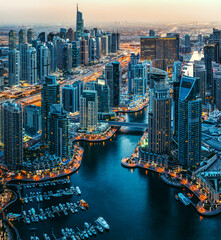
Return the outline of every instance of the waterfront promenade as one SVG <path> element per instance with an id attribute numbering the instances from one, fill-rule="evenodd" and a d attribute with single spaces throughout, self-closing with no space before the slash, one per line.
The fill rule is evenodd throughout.
<path id="1" fill-rule="evenodd" d="M 214 203 L 206 196 L 202 193 L 202 189 L 199 188 L 196 184 L 192 183 L 192 181 L 186 178 L 183 178 L 181 174 L 179 172 L 175 172 L 168 169 L 163 166 L 160 166 L 154 163 L 143 162 L 139 159 L 138 148 L 140 146 L 141 142 L 146 136 L 147 132 L 145 132 L 131 156 L 123 159 L 121 161 L 122 166 L 126 167 L 127 168 L 139 168 L 152 171 L 161 175 L 161 179 L 167 184 L 173 187 L 176 187 L 185 188 L 192 192 L 198 199 L 200 201 L 196 204 L 195 204 L 191 201 L 190 201 L 193 206 L 194 206 L 198 213 L 204 216 L 213 216 L 218 215 L 221 211 L 221 206 L 217 206 L 216 208 L 213 207 Z M 211 205 L 210 209 L 209 210 L 205 209 L 204 205 L 206 201 L 210 203 Z"/>
<path id="2" fill-rule="evenodd" d="M 51 180 L 58 178 L 67 176 L 75 172 L 80 168 L 83 156 L 84 150 L 79 146 L 75 146 L 74 154 L 73 155 L 71 160 L 67 163 L 61 166 L 60 169 L 52 169 L 49 171 L 40 171 L 37 173 L 29 174 L 25 172 L 17 173 L 14 175 L 9 174 L 8 176 L 5 176 L 4 181 L 8 183 L 15 180 L 19 181 L 34 182 L 46 181 Z"/>

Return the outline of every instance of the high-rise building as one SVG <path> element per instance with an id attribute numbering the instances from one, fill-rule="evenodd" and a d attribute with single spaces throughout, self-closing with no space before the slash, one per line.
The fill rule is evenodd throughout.
<path id="1" fill-rule="evenodd" d="M 8 59 L 9 65 L 9 86 L 18 85 L 19 85 L 20 81 L 20 52 L 15 49 L 9 51 Z"/>
<path id="2" fill-rule="evenodd" d="M 214 45 L 205 45 L 204 48 L 204 59 L 206 68 L 207 80 L 207 87 L 211 88 L 212 84 L 212 61 L 214 61 Z"/>
<path id="3" fill-rule="evenodd" d="M 200 163 L 201 159 L 201 128 L 202 122 L 201 124 L 202 110 L 202 100 L 198 96 L 198 92 L 197 79 L 192 77 L 183 76 L 181 80 L 180 89 L 179 103 L 178 108 L 178 160 L 181 165 L 189 167 L 195 167 Z"/>
<path id="4" fill-rule="evenodd" d="M 46 36 L 45 32 L 41 32 L 38 36 L 38 38 L 41 43 L 45 43 L 46 41 Z"/>
<path id="5" fill-rule="evenodd" d="M 32 42 L 34 39 L 34 30 L 30 28 L 29 30 L 28 28 L 27 35 L 27 43 L 32 44 Z"/>
<path id="6" fill-rule="evenodd" d="M 219 110 L 221 110 L 221 102 L 220 97 L 219 97 L 221 93 L 220 88 L 221 71 L 221 64 L 214 62 L 212 62 L 212 69 L 213 75 L 212 84 L 212 88 L 211 92 L 212 100 L 210 103 Z"/>
<path id="7" fill-rule="evenodd" d="M 24 44 L 26 44 L 26 31 L 24 29 L 20 29 L 19 32 L 19 45 Z"/>
<path id="8" fill-rule="evenodd" d="M 22 164 L 23 158 L 23 141 L 22 110 L 22 106 L 19 104 L 9 102 L 5 102 L 2 107 L 3 109 L 4 134 L 4 160 L 6 165 L 8 165 L 9 169 L 14 170 L 15 170 Z"/>
<path id="9" fill-rule="evenodd" d="M 78 41 L 73 41 L 72 44 L 72 67 L 75 68 L 79 66 L 80 64 L 80 42 Z"/>
<path id="10" fill-rule="evenodd" d="M 154 67 L 167 71 L 169 70 L 167 69 L 172 69 L 174 61 L 180 60 L 179 59 L 179 35 L 176 35 L 176 36 L 168 38 L 169 37 L 141 37 L 141 61 L 145 60 L 152 61 Z"/>
<path id="11" fill-rule="evenodd" d="M 77 6 L 77 12 L 76 27 L 76 40 L 81 40 L 83 38 L 84 32 L 84 23 L 82 11 L 81 13 L 78 9 L 78 4 Z"/>
<path id="12" fill-rule="evenodd" d="M 150 30 L 149 33 L 150 38 L 151 37 L 155 37 L 155 31 L 154 30 Z"/>
<path id="13" fill-rule="evenodd" d="M 111 53 L 116 53 L 119 49 L 119 43 L 120 39 L 119 41 L 120 36 L 119 33 L 112 33 L 111 36 Z"/>
<path id="14" fill-rule="evenodd" d="M 41 123 L 41 107 L 40 107 L 33 105 L 28 105 L 23 108 L 23 123 L 26 134 L 33 136 L 37 134 L 42 128 Z"/>
<path id="15" fill-rule="evenodd" d="M 178 138 L 178 109 L 179 95 L 180 87 L 181 77 L 182 63 L 178 61 L 176 61 L 175 63 L 174 61 L 173 74 L 172 78 L 173 82 L 173 137 L 176 142 L 177 142 Z"/>
<path id="16" fill-rule="evenodd" d="M 17 49 L 16 48 L 16 31 L 14 30 L 10 30 L 9 35 L 9 50 Z"/>
<path id="17" fill-rule="evenodd" d="M 149 126 L 148 131 L 148 141 L 149 151 L 154 153 L 157 154 L 163 154 L 168 153 L 170 152 L 171 136 L 171 106 L 172 100 L 170 96 L 169 87 L 169 85 L 164 81 L 162 82 L 154 82 L 154 91 L 151 110 L 149 112 L 148 122 Z"/>
<path id="18" fill-rule="evenodd" d="M 98 122 L 98 106 L 97 91 L 89 90 L 84 90 L 80 98 L 80 125 L 81 129 L 82 129 L 89 132 L 96 130 Z"/>
<path id="19" fill-rule="evenodd" d="M 140 95 L 144 95 L 146 94 L 147 82 L 147 65 L 148 65 L 147 61 L 142 61 L 144 62 L 139 62 L 138 64 L 134 66 L 134 75 L 133 84 L 133 88 L 132 90 L 134 94 Z"/>
<path id="20" fill-rule="evenodd" d="M 20 80 L 23 81 L 27 81 L 28 77 L 27 64 L 27 49 L 28 51 L 31 47 L 31 44 L 27 44 L 27 43 L 25 44 L 21 44 L 20 47 L 20 67 L 21 65 L 20 70 Z"/>
<path id="21" fill-rule="evenodd" d="M 57 70 L 57 50 L 56 43 L 49 42 L 48 41 L 47 46 L 50 52 L 50 69 L 52 73 L 55 73 Z"/>
<path id="22" fill-rule="evenodd" d="M 64 110 L 68 112 L 74 112 L 79 111 L 79 102 L 80 98 L 79 93 L 79 88 L 76 84 L 75 86 L 71 85 L 65 85 L 62 89 L 62 102 Z"/>
<path id="23" fill-rule="evenodd" d="M 98 112 L 101 113 L 109 113 L 110 107 L 110 90 L 108 86 L 104 84 L 105 85 L 97 83 L 96 83 L 94 84 L 94 88 L 97 92 L 98 102 Z"/>
<path id="24" fill-rule="evenodd" d="M 198 83 L 199 91 L 200 95 L 199 95 L 202 100 L 202 104 L 205 105 L 206 103 L 206 71 L 205 64 L 203 62 L 199 61 L 195 61 L 193 65 L 193 77 L 194 77 L 198 79 Z"/>
<path id="25" fill-rule="evenodd" d="M 106 83 L 109 87 L 110 91 L 110 106 L 112 107 L 116 107 L 119 105 L 120 101 L 120 94 L 121 76 L 121 66 L 119 62 L 115 61 L 106 65 L 105 66 L 105 77 Z"/>
<path id="26" fill-rule="evenodd" d="M 35 48 L 31 47 L 31 48 L 27 50 L 27 82 L 32 85 L 37 83 L 37 53 Z"/>
<path id="27" fill-rule="evenodd" d="M 190 47 L 191 46 L 190 41 L 190 35 L 186 34 L 185 37 L 185 47 Z"/>
<path id="28" fill-rule="evenodd" d="M 134 90 L 133 84 L 133 80 L 135 76 L 134 77 L 135 73 L 135 67 L 138 63 L 139 59 L 139 54 L 136 55 L 135 53 L 131 53 L 130 60 L 130 62 L 128 64 L 128 92 L 129 94 L 133 94 L 133 88 Z"/>
<path id="29" fill-rule="evenodd" d="M 71 28 L 69 28 L 67 32 L 67 37 L 71 43 L 72 42 L 75 40 L 74 37 L 74 30 Z"/>
<path id="30" fill-rule="evenodd" d="M 60 30 L 59 37 L 63 39 L 66 39 L 67 35 L 67 30 L 64 28 L 60 28 Z"/>
<path id="31" fill-rule="evenodd" d="M 56 77 L 54 76 L 46 76 L 45 79 L 45 81 L 42 87 L 41 95 L 41 99 L 42 117 L 42 140 L 46 143 L 48 139 L 48 114 L 50 110 L 51 105 L 60 103 L 60 86 L 58 82 L 56 81 Z"/>
<path id="32" fill-rule="evenodd" d="M 46 76 L 47 76 L 51 73 L 50 62 L 50 51 L 47 46 L 43 45 L 41 45 L 38 50 L 38 62 L 37 66 L 38 78 L 42 81 L 44 81 Z"/>
<path id="33" fill-rule="evenodd" d="M 94 38 L 90 38 L 89 41 L 89 63 L 91 64 L 95 63 L 96 59 L 96 42 Z"/>
<path id="34" fill-rule="evenodd" d="M 95 40 L 96 42 L 96 58 L 99 59 L 100 59 L 101 51 L 101 37 L 99 37 L 97 36 Z"/>
<path id="35" fill-rule="evenodd" d="M 50 111 L 48 117 L 48 126 L 49 140 L 48 142 L 50 154 L 54 154 L 59 157 L 64 158 L 68 157 L 70 153 L 69 150 L 69 121 L 67 112 L 64 110 L 61 104 L 54 104 L 50 107 Z"/>
<path id="36" fill-rule="evenodd" d="M 109 54 L 108 47 L 108 37 L 109 36 L 105 35 L 101 37 L 101 54 L 104 55 L 108 55 Z"/>
<path id="37" fill-rule="evenodd" d="M 65 43 L 62 45 L 63 57 L 63 69 L 66 71 L 70 72 L 72 69 L 72 44 L 70 43 Z"/>
<path id="38" fill-rule="evenodd" d="M 80 42 L 80 64 L 83 65 L 88 65 L 88 45 L 86 40 L 84 39 L 83 38 Z"/>

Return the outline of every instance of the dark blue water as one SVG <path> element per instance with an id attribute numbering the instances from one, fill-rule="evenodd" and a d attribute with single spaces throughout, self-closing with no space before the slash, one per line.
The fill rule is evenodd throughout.
<path id="1" fill-rule="evenodd" d="M 29 226 L 22 223 L 16 224 L 23 239 L 30 239 L 30 227 L 36 227 L 36 234 L 42 239 L 42 234 L 47 233 L 51 236 L 52 227 L 57 238 L 61 236 L 60 228 L 69 227 L 78 227 L 82 230 L 84 221 L 93 222 L 98 216 L 103 216 L 107 221 L 111 227 L 110 231 L 96 237 L 98 239 L 112 240 L 116 239 L 123 240 L 180 240 L 193 239 L 210 240 L 221 239 L 221 216 L 201 219 L 199 215 L 192 206 L 186 207 L 180 202 L 175 200 L 174 195 L 179 191 L 183 191 L 171 187 L 162 182 L 157 174 L 139 169 L 132 170 L 121 167 L 121 159 L 131 154 L 139 140 L 143 132 L 135 129 L 122 128 L 115 137 L 111 141 L 103 143 L 95 144 L 81 143 L 85 150 L 82 165 L 78 172 L 70 176 L 73 187 L 77 185 L 82 189 L 82 198 L 86 200 L 89 204 L 89 210 L 85 212 L 81 211 L 74 215 L 70 213 L 68 216 L 64 216 L 58 217 L 54 220 L 48 220 L 43 223 L 33 224 Z M 39 204 L 40 208 L 45 208 L 49 206 L 58 204 L 60 201 L 64 202 L 71 201 L 75 202 L 80 199 L 77 195 Z M 146 121 L 146 110 L 140 114 L 131 114 L 127 116 L 128 120 L 142 122 Z M 17 203 L 9 210 L 13 212 L 20 212 L 21 205 Z M 37 204 L 29 204 L 25 206 L 25 211 L 34 205 L 37 209 Z"/>

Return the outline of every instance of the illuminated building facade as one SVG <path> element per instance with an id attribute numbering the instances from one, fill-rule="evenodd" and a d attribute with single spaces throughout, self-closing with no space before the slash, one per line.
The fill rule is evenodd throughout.
<path id="1" fill-rule="evenodd" d="M 120 101 L 120 94 L 121 76 L 121 66 L 119 62 L 115 61 L 106 65 L 105 66 L 105 77 L 106 83 L 109 87 L 110 91 L 110 105 L 111 107 L 115 107 L 119 105 Z"/>
<path id="2" fill-rule="evenodd" d="M 46 143 L 47 143 L 48 137 L 48 115 L 52 104 L 56 104 L 60 103 L 60 86 L 58 82 L 56 81 L 56 77 L 54 76 L 46 76 L 45 79 L 45 81 L 42 87 L 41 95 L 41 99 L 42 117 L 42 140 Z"/>
<path id="3" fill-rule="evenodd" d="M 9 51 L 8 55 L 9 69 L 9 86 L 18 85 L 20 84 L 20 52 L 15 49 L 14 49 L 10 51 Z"/>
<path id="4" fill-rule="evenodd" d="M 68 115 L 67 113 L 63 108 L 61 104 L 54 104 L 50 107 L 50 111 L 48 117 L 48 132 L 49 136 L 48 143 L 50 154 L 54 154 L 59 157 L 64 158 L 68 157 L 69 155 L 69 123 Z"/>
<path id="5" fill-rule="evenodd" d="M 96 130 L 98 122 L 98 106 L 97 91 L 89 90 L 84 90 L 81 97 L 80 98 L 80 128 L 83 130 L 90 132 Z"/>
<path id="6" fill-rule="evenodd" d="M 197 79 L 192 77 L 183 76 L 181 80 L 180 89 L 179 103 L 178 108 L 178 160 L 181 165 L 191 167 L 195 167 L 200 163 L 201 159 L 201 131 L 202 125 L 201 121 L 202 111 L 202 100 L 198 96 L 198 92 Z"/>
<path id="7" fill-rule="evenodd" d="M 171 138 L 171 108 L 172 100 L 170 96 L 169 89 L 169 85 L 164 81 L 162 82 L 155 82 L 154 85 L 154 92 L 152 102 L 152 106 L 148 116 L 148 122 L 149 126 L 148 131 L 148 139 L 149 151 L 158 154 L 164 154 L 169 152 L 170 150 Z"/>
<path id="8" fill-rule="evenodd" d="M 159 68 L 163 70 L 168 71 L 168 69 L 172 68 L 173 66 L 174 61 L 180 60 L 179 59 L 179 35 L 177 35 L 173 37 L 141 37 L 140 42 L 141 40 L 141 61 L 145 60 L 152 61 L 154 67 Z"/>
<path id="9" fill-rule="evenodd" d="M 9 102 L 5 102 L 2 107 L 3 112 L 4 132 L 4 160 L 6 165 L 8 165 L 9 169 L 14 170 L 16 170 L 18 166 L 22 164 L 23 158 L 23 125 L 22 121 L 23 119 L 22 108 L 21 104 L 18 104 Z"/>

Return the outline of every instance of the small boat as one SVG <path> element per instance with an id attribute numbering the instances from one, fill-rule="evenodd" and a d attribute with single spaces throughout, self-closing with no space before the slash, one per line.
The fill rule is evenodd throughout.
<path id="1" fill-rule="evenodd" d="M 91 231 L 89 230 L 91 229 L 88 229 L 86 230 L 89 236 L 92 236 L 93 235 Z"/>
<path id="2" fill-rule="evenodd" d="M 66 233 L 64 229 L 61 229 L 61 233 L 63 234 L 64 237 L 66 234 Z"/>
<path id="3" fill-rule="evenodd" d="M 46 240 L 50 240 L 50 237 L 45 233 L 44 235 L 43 233 L 43 238 Z"/>
<path id="4" fill-rule="evenodd" d="M 89 229 L 90 227 L 90 225 L 86 222 L 85 221 L 84 225 L 86 229 Z"/>
<path id="5" fill-rule="evenodd" d="M 76 187 L 76 191 L 78 195 L 81 195 L 81 191 L 79 187 L 77 185 Z"/>
<path id="6" fill-rule="evenodd" d="M 96 225 L 97 230 L 101 233 L 103 233 L 103 229 L 100 225 Z"/>
<path id="7" fill-rule="evenodd" d="M 96 235 L 97 233 L 94 227 L 92 225 L 90 228 L 90 232 L 91 231 L 93 235 Z"/>
<path id="8" fill-rule="evenodd" d="M 84 229 L 83 233 L 86 238 L 89 238 L 89 235 L 88 234 Z"/>
<path id="9" fill-rule="evenodd" d="M 97 223 L 101 225 L 104 229 L 109 230 L 110 228 L 108 224 L 104 219 L 103 217 L 99 217 L 97 220 Z"/>

